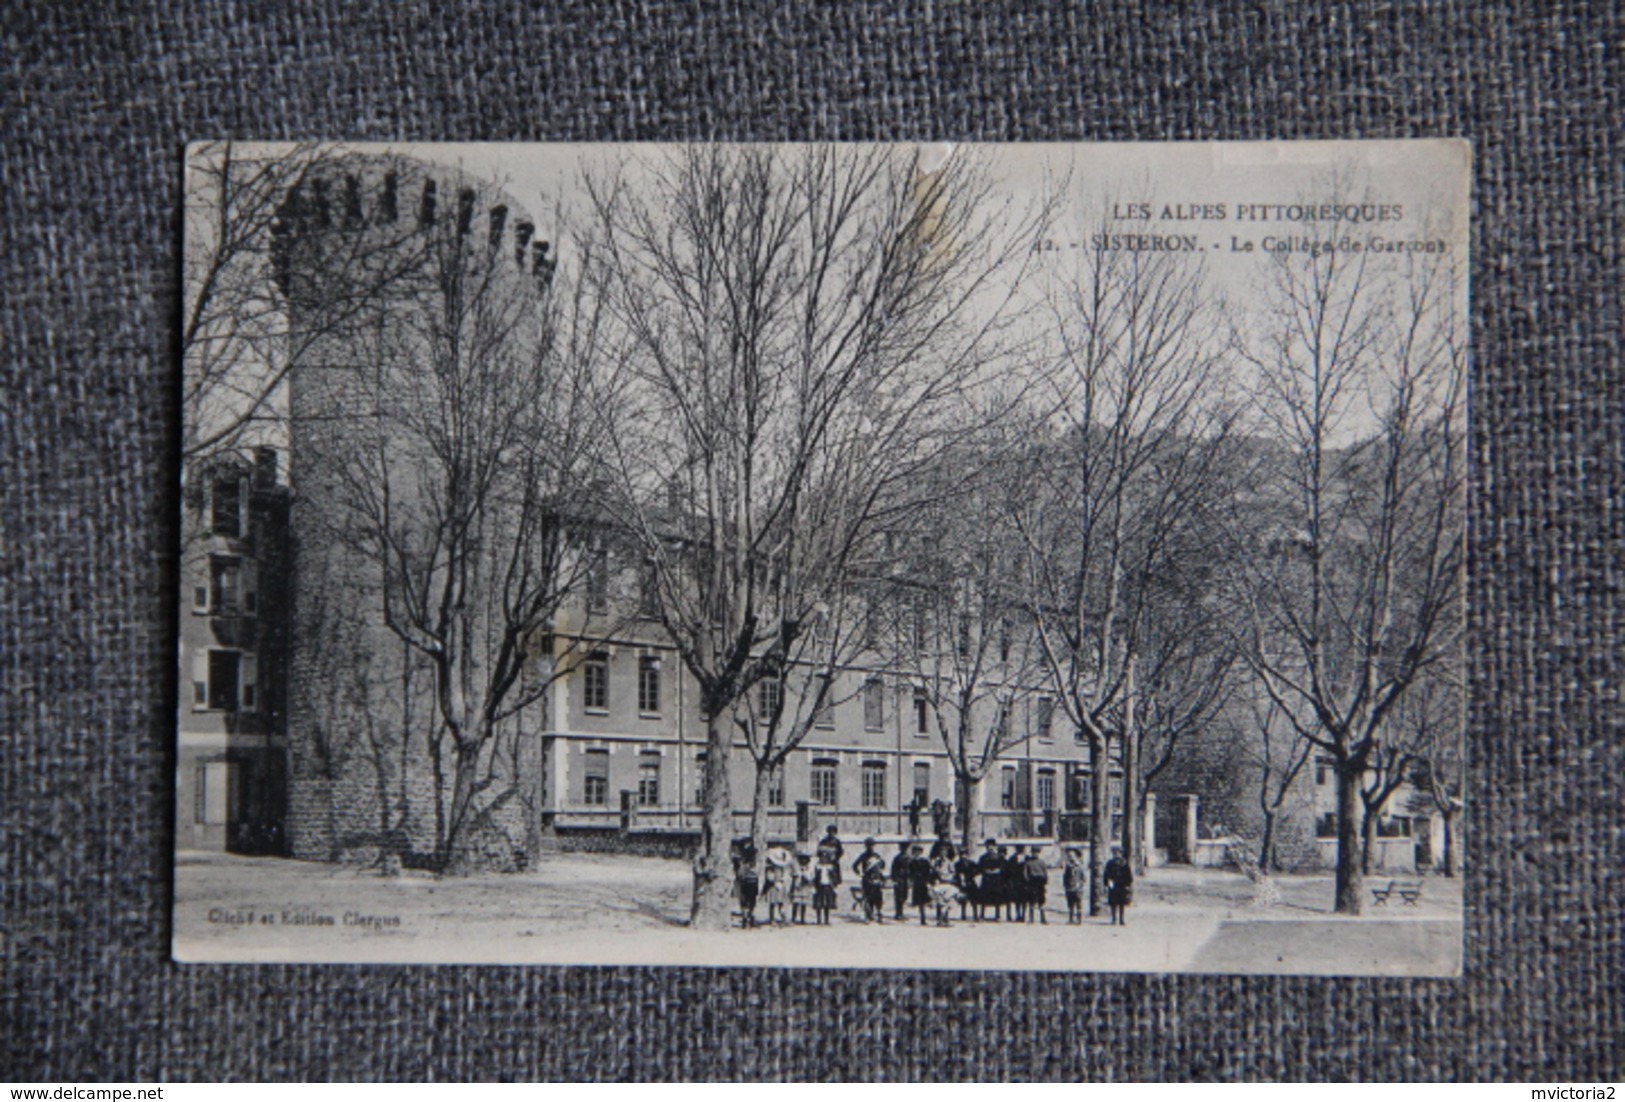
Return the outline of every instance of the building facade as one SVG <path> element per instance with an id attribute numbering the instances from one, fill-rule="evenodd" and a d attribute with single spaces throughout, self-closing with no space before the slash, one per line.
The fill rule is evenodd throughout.
<path id="1" fill-rule="evenodd" d="M 179 654 L 180 684 L 176 830 L 179 848 L 271 853 L 282 850 L 286 791 L 286 692 L 289 491 L 280 476 L 277 451 L 261 447 L 250 460 L 228 455 L 200 468 L 187 487 L 184 501 Z"/>
<path id="2" fill-rule="evenodd" d="M 773 840 L 806 842 L 834 823 L 845 836 L 963 833 L 965 812 L 972 813 L 971 834 L 1076 840 L 1086 837 L 1091 778 L 1088 747 L 1079 734 L 1063 724 L 1049 697 L 1024 691 L 1009 710 L 1014 729 L 971 792 L 959 781 L 936 716 L 916 676 L 890 669 L 871 656 L 836 673 L 826 704 L 767 783 L 767 831 Z M 590 647 L 582 661 L 555 685 L 542 709 L 526 723 L 540 787 L 536 806 L 541 836 L 564 844 L 609 845 L 611 834 L 655 844 L 661 836 L 698 835 L 706 735 L 697 684 L 653 621 L 643 620 L 612 641 Z M 748 832 L 757 772 L 756 761 L 744 736 L 736 737 L 730 771 L 737 834 Z M 776 709 L 775 693 L 799 691 L 795 678 L 757 683 L 738 704 L 762 723 Z M 973 724 L 997 723 L 992 698 L 973 712 Z M 1114 821 L 1121 828 L 1120 791 L 1114 784 Z"/>

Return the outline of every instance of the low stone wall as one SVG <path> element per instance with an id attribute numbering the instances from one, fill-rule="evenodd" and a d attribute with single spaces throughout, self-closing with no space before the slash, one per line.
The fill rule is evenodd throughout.
<path id="1" fill-rule="evenodd" d="M 616 828 L 584 827 L 559 827 L 544 843 L 544 848 L 561 852 L 619 854 L 653 857 L 691 859 L 699 844 L 698 831 L 622 832 Z"/>

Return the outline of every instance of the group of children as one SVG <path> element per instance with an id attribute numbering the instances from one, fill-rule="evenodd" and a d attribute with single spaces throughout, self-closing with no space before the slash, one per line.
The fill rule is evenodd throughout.
<path id="1" fill-rule="evenodd" d="M 1048 923 L 1046 907 L 1051 873 L 1042 845 L 1003 844 L 989 837 L 979 858 L 959 852 L 945 834 L 934 842 L 928 854 L 920 842 L 904 841 L 888 862 L 871 836 L 849 868 L 856 879 L 852 892 L 867 922 L 885 923 L 889 887 L 894 921 L 904 921 L 910 908 L 917 911 L 921 926 L 928 924 L 928 910 L 938 926 L 949 926 L 956 906 L 960 920 Z M 794 854 L 775 844 L 759 863 L 754 845 L 746 839 L 735 848 L 736 881 L 743 926 L 757 926 L 757 907 L 765 902 L 767 924 L 807 924 L 809 906 L 816 925 L 828 925 L 837 907 L 843 876 L 845 848 L 832 825 L 813 853 Z M 1089 874 L 1080 847 L 1067 847 L 1059 879 L 1066 899 L 1069 924 L 1082 924 Z M 1118 849 L 1103 873 L 1113 924 L 1122 924 L 1132 876 Z"/>

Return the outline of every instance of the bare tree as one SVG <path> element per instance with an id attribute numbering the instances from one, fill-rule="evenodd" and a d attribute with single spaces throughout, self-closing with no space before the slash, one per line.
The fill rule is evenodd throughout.
<path id="1" fill-rule="evenodd" d="M 1275 257 L 1269 311 L 1241 345 L 1255 369 L 1255 404 L 1263 424 L 1281 444 L 1273 477 L 1264 490 L 1274 507 L 1254 509 L 1251 541 L 1230 557 L 1243 578 L 1242 656 L 1292 727 L 1331 759 L 1338 788 L 1336 908 L 1341 914 L 1361 912 L 1359 789 L 1380 752 L 1382 733 L 1408 690 L 1430 669 L 1459 663 L 1460 584 L 1463 550 L 1465 357 L 1456 272 L 1448 257 L 1388 256 L 1331 250 Z"/>
<path id="2" fill-rule="evenodd" d="M 1147 605 L 1136 682 L 1135 737 L 1128 745 L 1134 754 L 1125 764 L 1133 799 L 1126 802 L 1128 848 L 1138 873 L 1144 869 L 1151 840 L 1141 836 L 1151 789 L 1184 745 L 1208 732 L 1226 711 L 1236 692 L 1234 669 L 1237 659 L 1231 638 L 1218 625 L 1219 612 L 1212 592 L 1193 591 L 1179 585 Z"/>
<path id="3" fill-rule="evenodd" d="M 1425 720 L 1412 724 L 1407 715 L 1419 694 L 1414 688 L 1394 706 L 1382 738 L 1378 740 L 1370 754 L 1358 790 L 1361 805 L 1359 826 L 1361 875 L 1368 875 L 1371 871 L 1377 834 L 1384 812 L 1395 793 L 1412 778 L 1419 757 L 1418 752 L 1427 733 Z"/>
<path id="4" fill-rule="evenodd" d="M 731 756 L 737 709 L 753 686 L 787 668 L 820 607 L 830 608 L 851 582 L 859 544 L 905 498 L 909 476 L 941 446 L 947 414 L 992 354 L 999 300 L 1027 251 L 1015 232 L 983 205 L 988 185 L 970 155 L 958 152 L 929 172 L 913 154 L 861 146 L 690 147 L 588 178 L 599 291 L 611 305 L 621 334 L 602 348 L 603 373 L 617 381 L 616 430 L 605 460 L 618 519 L 649 561 L 662 623 L 697 686 L 707 733 L 701 838 L 694 865 L 693 923 L 706 928 L 725 928 L 730 910 Z"/>
<path id="5" fill-rule="evenodd" d="M 1302 737 L 1285 722 L 1280 707 L 1267 697 L 1252 693 L 1247 700 L 1246 718 L 1237 725 L 1242 728 L 1244 752 L 1249 766 L 1256 771 L 1256 795 L 1262 823 L 1257 862 L 1262 872 L 1279 871 L 1276 830 L 1280 814 L 1298 778 L 1313 755 L 1315 745 Z"/>
<path id="6" fill-rule="evenodd" d="M 836 595 L 834 605 L 818 604 L 811 609 L 811 623 L 800 628 L 794 640 L 784 643 L 782 659 L 765 661 L 755 688 L 757 695 L 755 706 L 743 695 L 733 718 L 754 767 L 749 825 L 749 833 L 760 861 L 764 862 L 772 786 L 782 783 L 782 770 L 789 757 L 836 706 L 857 694 L 840 679 L 862 649 L 861 608 L 850 592 Z"/>
<path id="7" fill-rule="evenodd" d="M 968 849 L 983 832 L 978 813 L 981 783 L 1036 733 L 1021 718 L 1041 681 L 1038 656 L 1021 585 L 1019 536 L 1012 523 L 1013 503 L 1024 493 L 1031 463 L 1020 419 L 1001 409 L 918 479 L 920 498 L 905 527 L 892 533 L 891 576 L 884 601 L 886 664 L 899 672 L 944 748 L 951 768 L 962 844 Z M 1053 707 L 1040 723 L 1053 724 Z"/>
<path id="8" fill-rule="evenodd" d="M 584 631 L 564 632 L 558 618 L 592 563 L 582 549 L 594 526 L 581 504 L 598 403 L 582 353 L 597 314 L 581 293 L 553 293 L 553 269 L 522 246 L 515 257 L 503 233 L 507 210 L 500 193 L 464 180 L 453 210 L 441 209 L 427 184 L 409 252 L 412 258 L 341 344 L 323 343 L 322 377 L 309 385 L 328 399 L 325 410 L 308 407 L 307 450 L 333 498 L 323 506 L 333 534 L 365 568 L 383 626 L 408 648 L 407 665 L 422 664 L 436 726 L 428 745 L 436 779 L 437 863 L 459 873 L 484 859 L 477 840 L 514 795 L 511 741 L 522 710 L 539 702 L 589 645 Z M 306 267 L 319 264 L 331 236 L 305 227 L 310 239 L 288 261 Z M 393 162 L 375 202 L 391 203 L 398 175 L 414 175 L 410 163 Z M 449 758 L 449 802 L 439 804 Z"/>
<path id="9" fill-rule="evenodd" d="M 1017 516 L 1024 545 L 1027 599 L 1047 679 L 1070 722 L 1085 735 L 1090 750 L 1091 914 L 1101 907 L 1101 873 L 1111 826 L 1108 790 L 1112 740 L 1122 746 L 1126 844 L 1137 857 L 1141 846 L 1138 827 L 1141 693 L 1158 587 L 1180 569 L 1175 559 L 1207 534 L 1198 521 L 1228 437 L 1230 417 L 1216 389 L 1215 352 L 1206 340 L 1213 329 L 1200 268 L 1171 253 L 1115 252 L 1104 247 L 1110 235 L 1096 234 L 1077 271 L 1060 277 L 1053 304 L 1060 347 L 1050 377 L 1057 434 L 1050 461 L 1039 468 L 1040 482 Z"/>
<path id="10" fill-rule="evenodd" d="M 1456 819 L 1463 807 L 1462 793 L 1464 780 L 1462 713 L 1463 687 L 1459 680 L 1432 678 L 1420 685 L 1414 699 L 1407 700 L 1401 709 L 1407 714 L 1399 721 L 1418 727 L 1417 752 L 1411 779 L 1414 790 L 1411 809 L 1440 815 L 1443 829 L 1442 851 L 1434 860 L 1442 876 L 1454 877 L 1457 865 L 1456 840 Z"/>

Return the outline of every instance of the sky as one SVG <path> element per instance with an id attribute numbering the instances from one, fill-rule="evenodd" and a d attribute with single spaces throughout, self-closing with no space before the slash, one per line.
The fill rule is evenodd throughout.
<path id="1" fill-rule="evenodd" d="M 1351 190 L 1379 204 L 1402 206 L 1405 217 L 1380 226 L 1389 237 L 1437 237 L 1464 251 L 1467 241 L 1468 147 L 1464 141 L 1153 143 L 920 144 L 924 161 L 969 151 L 985 155 L 1000 186 L 1018 203 L 1037 196 L 1047 184 L 1070 173 L 1074 212 L 1107 201 L 1152 203 L 1150 220 L 1120 220 L 1123 232 L 1197 232 L 1214 273 L 1225 281 L 1247 274 L 1265 254 L 1232 252 L 1230 236 L 1252 237 L 1258 249 L 1270 231 L 1288 235 L 1302 224 L 1265 218 L 1236 221 L 1237 205 L 1287 204 L 1325 196 L 1330 173 L 1354 165 Z M 625 155 L 633 162 L 660 149 L 656 145 L 531 144 L 409 144 L 387 147 L 438 163 L 458 165 L 471 174 L 501 184 L 545 226 L 559 201 L 568 201 L 581 166 Z M 1161 218 L 1169 204 L 1209 207 L 1207 218 Z M 1227 218 L 1212 218 L 1219 204 L 1225 205 Z"/>
<path id="2" fill-rule="evenodd" d="M 1467 142 L 1443 139 L 1420 141 L 1171 143 L 1088 143 L 976 145 L 941 143 L 919 144 L 923 165 L 958 156 L 984 157 L 996 191 L 1015 213 L 1065 185 L 1065 197 L 1041 258 L 1060 279 L 1100 233 L 1122 249 L 1191 248 L 1200 255 L 1211 293 L 1227 302 L 1233 318 L 1257 317 L 1278 251 L 1330 239 L 1339 247 L 1386 248 L 1394 246 L 1439 249 L 1465 262 L 1468 245 L 1470 154 Z M 660 153 L 659 145 L 557 144 L 399 144 L 349 146 L 357 152 L 389 151 L 451 166 L 502 187 L 536 224 L 538 238 L 561 241 L 561 216 L 577 196 L 583 167 L 620 162 L 636 183 L 639 159 Z M 1357 199 L 1360 219 L 1316 227 L 1291 208 Z M 555 253 L 568 265 L 567 244 Z M 1466 283 L 1458 290 L 1465 307 Z"/>

